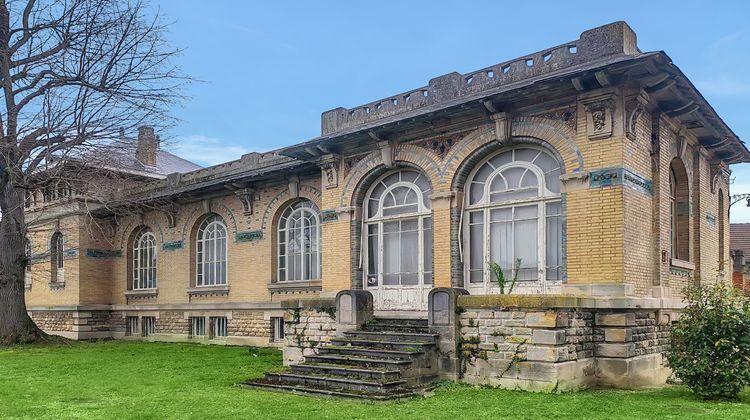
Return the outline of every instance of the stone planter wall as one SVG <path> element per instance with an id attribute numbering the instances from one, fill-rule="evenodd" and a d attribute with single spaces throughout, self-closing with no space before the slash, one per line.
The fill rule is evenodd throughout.
<path id="1" fill-rule="evenodd" d="M 285 341 L 283 351 L 283 359 L 284 365 L 303 362 L 304 356 L 316 354 L 319 347 L 330 342 L 336 335 L 337 325 L 334 299 L 316 299 L 285 302 L 287 309 L 285 316 Z"/>

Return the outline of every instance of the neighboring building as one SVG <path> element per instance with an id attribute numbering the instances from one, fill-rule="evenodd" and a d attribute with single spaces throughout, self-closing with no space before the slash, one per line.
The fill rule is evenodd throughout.
<path id="1" fill-rule="evenodd" d="M 733 270 L 732 277 L 734 286 L 750 295 L 750 223 L 734 223 L 730 225 L 730 250 L 733 262 Z"/>
<path id="2" fill-rule="evenodd" d="M 322 136 L 268 153 L 251 153 L 228 163 L 195 170 L 168 156 L 169 170 L 147 170 L 147 158 L 136 159 L 155 180 L 144 179 L 121 194 L 128 207 L 110 203 L 93 211 L 95 223 L 89 223 L 74 197 L 30 207 L 33 260 L 26 300 L 33 319 L 46 331 L 75 338 L 110 337 L 284 346 L 287 363 L 297 360 L 370 315 L 427 318 L 430 308 L 430 328 L 441 331 L 441 363 L 428 363 L 435 375 L 513 387 L 561 389 L 593 385 L 631 387 L 664 381 L 661 355 L 685 285 L 731 280 L 724 267 L 729 260 L 727 208 L 729 164 L 750 161 L 750 152 L 664 52 L 640 52 L 632 29 L 622 21 L 584 32 L 580 39 L 466 74 L 452 73 L 432 79 L 428 85 L 351 109 L 339 108 L 322 113 Z M 501 296 L 488 262 L 500 263 L 508 279 L 518 278 L 512 296 Z M 339 293 L 336 322 L 329 307 L 337 293 L 348 290 L 371 292 L 372 306 L 362 292 Z M 443 288 L 464 288 L 470 295 L 455 295 Z M 456 353 L 456 343 L 474 348 Z M 501 368 L 518 360 L 518 369 Z"/>

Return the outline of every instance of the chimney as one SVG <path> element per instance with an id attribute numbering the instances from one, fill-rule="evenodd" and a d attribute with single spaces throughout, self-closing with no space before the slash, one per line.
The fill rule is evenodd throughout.
<path id="1" fill-rule="evenodd" d="M 156 136 L 153 127 L 143 126 L 138 128 L 138 134 L 136 154 L 136 158 L 143 164 L 147 166 L 156 166 L 156 156 L 160 141 L 158 136 Z"/>

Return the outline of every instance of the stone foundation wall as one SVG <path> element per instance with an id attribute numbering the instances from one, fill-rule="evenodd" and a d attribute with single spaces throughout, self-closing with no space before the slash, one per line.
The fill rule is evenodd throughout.
<path id="1" fill-rule="evenodd" d="M 456 336 L 455 355 L 446 354 L 445 358 L 456 362 L 443 364 L 447 366 L 456 365 L 456 376 L 447 371 L 445 376 L 469 383 L 539 391 L 563 391 L 597 386 L 631 388 L 663 385 L 671 373 L 663 364 L 662 353 L 668 348 L 671 326 L 678 316 L 678 311 L 661 309 L 656 302 L 647 302 L 646 308 L 636 308 L 645 303 L 625 300 L 615 305 L 608 299 L 543 296 L 475 296 L 455 297 L 456 328 L 460 333 Z M 444 311 L 450 309 L 443 306 L 439 310 Z"/>
<path id="2" fill-rule="evenodd" d="M 337 334 L 337 323 L 335 313 L 332 305 L 328 306 L 294 308 L 288 309 L 285 319 L 285 340 L 283 352 L 284 365 L 302 362 L 305 356 L 315 354 L 320 346 L 329 343 Z"/>
<path id="3" fill-rule="evenodd" d="M 54 332 L 59 331 L 72 332 L 73 322 L 73 311 L 31 311 L 31 319 L 36 323 L 38 327 L 47 332 Z"/>

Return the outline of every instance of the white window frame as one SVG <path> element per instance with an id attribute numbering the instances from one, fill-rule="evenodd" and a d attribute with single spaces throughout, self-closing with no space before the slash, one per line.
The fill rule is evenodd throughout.
<path id="1" fill-rule="evenodd" d="M 125 336 L 135 336 L 138 334 L 139 316 L 126 316 L 126 323 Z"/>
<path id="2" fill-rule="evenodd" d="M 283 317 L 271 317 L 272 337 L 272 342 L 281 342 L 285 340 L 285 332 L 284 330 L 285 326 L 285 322 Z"/>
<path id="3" fill-rule="evenodd" d="M 206 336 L 206 317 L 190 317 L 190 332 L 189 336 L 192 338 L 202 338 Z"/>
<path id="4" fill-rule="evenodd" d="M 499 289 L 493 274 L 489 267 L 491 252 L 491 211 L 497 209 L 512 209 L 511 223 L 514 223 L 515 208 L 533 205 L 537 205 L 537 281 L 517 281 L 513 292 L 540 293 L 551 293 L 563 280 L 559 279 L 551 282 L 547 280 L 547 205 L 551 203 L 560 203 L 561 209 L 560 214 L 561 222 L 563 217 L 561 193 L 551 191 L 547 188 L 545 176 L 558 170 L 562 171 L 562 163 L 545 149 L 530 145 L 522 145 L 511 149 L 506 149 L 490 155 L 478 163 L 467 179 L 463 215 L 462 238 L 465 245 L 463 258 L 464 274 L 464 287 L 476 293 L 498 293 Z M 531 171 L 537 178 L 538 196 L 500 202 L 491 202 L 491 185 L 494 179 L 504 171 L 511 168 L 521 168 Z M 482 283 L 471 283 L 471 265 L 472 249 L 470 224 L 470 215 L 475 212 L 482 212 L 482 222 L 483 226 Z M 482 198 L 478 202 L 471 204 L 471 184 L 478 172 L 491 160 L 498 156 L 509 152 L 513 153 L 511 161 L 494 168 L 485 180 Z M 555 160 L 557 168 L 545 172 L 538 166 L 529 161 L 516 160 L 515 152 L 522 149 L 529 149 L 544 153 Z M 512 267 L 503 267 L 506 272 L 506 281 L 513 277 Z"/>
<path id="5" fill-rule="evenodd" d="M 64 275 L 64 256 L 65 250 L 64 241 L 64 237 L 61 232 L 57 231 L 52 236 L 50 243 L 50 260 L 54 270 L 52 282 L 60 283 L 64 283 L 65 276 Z"/>
<path id="6" fill-rule="evenodd" d="M 212 316 L 209 320 L 211 335 L 211 339 L 218 338 L 226 338 L 228 335 L 228 318 L 220 316 Z"/>
<path id="7" fill-rule="evenodd" d="M 406 286 L 432 287 L 434 283 L 434 260 L 432 266 L 432 270 L 428 271 L 432 276 L 430 283 L 425 283 L 424 259 L 425 261 L 424 226 L 425 219 L 432 219 L 431 206 L 425 203 L 424 196 L 431 193 L 431 189 L 424 191 L 414 182 L 401 180 L 386 186 L 377 199 L 378 203 L 376 214 L 369 215 L 370 201 L 375 199 L 372 195 L 376 187 L 386 179 L 396 173 L 412 172 L 429 180 L 425 175 L 417 171 L 409 169 L 403 169 L 387 173 L 379 178 L 368 190 L 363 206 L 364 218 L 363 229 L 361 233 L 363 254 L 363 281 L 366 287 L 373 288 L 404 286 L 400 280 L 398 285 L 384 285 L 384 223 L 398 221 L 417 220 L 418 244 L 418 253 L 417 284 Z M 407 187 L 417 194 L 417 211 L 413 212 L 387 216 L 383 215 L 384 206 L 383 201 L 387 194 L 399 187 Z M 372 277 L 369 271 L 370 254 L 369 243 L 369 236 L 370 226 L 377 226 L 377 283 L 367 280 Z M 413 203 L 406 206 L 413 206 Z"/>
<path id="8" fill-rule="evenodd" d="M 321 239 L 320 212 L 317 206 L 311 201 L 306 199 L 297 201 L 286 208 L 279 219 L 278 227 L 277 270 L 277 278 L 278 282 L 289 282 L 319 280 L 322 275 Z M 300 215 L 300 221 L 302 225 L 300 229 L 300 235 L 304 235 L 304 230 L 309 227 L 306 224 L 310 217 L 314 222 L 314 226 L 310 225 L 315 232 L 317 241 L 311 242 L 311 249 L 314 245 L 314 249 L 307 253 L 304 249 L 304 238 L 300 238 L 303 245 L 300 253 L 301 257 L 301 266 L 300 271 L 302 279 L 293 278 L 290 268 L 289 260 L 291 256 L 289 252 L 289 245 L 293 235 L 291 223 L 294 216 Z M 307 279 L 306 270 L 308 257 L 314 258 L 313 264 L 317 265 L 317 276 L 312 276 Z"/>
<path id="9" fill-rule="evenodd" d="M 226 226 L 221 217 L 217 215 L 210 215 L 201 222 L 196 234 L 196 277 L 195 281 L 196 287 L 206 287 L 223 286 L 228 284 L 228 231 Z M 211 272 L 213 276 L 213 280 L 210 284 L 206 276 L 206 272 Z M 211 250 L 208 255 L 206 250 Z"/>
<path id="10" fill-rule="evenodd" d="M 157 288 L 157 254 L 156 237 L 148 228 L 144 228 L 138 232 L 133 243 L 133 253 L 132 290 L 152 290 Z M 145 253 L 145 260 L 142 258 Z"/>
<path id="11" fill-rule="evenodd" d="M 141 323 L 142 337 L 146 337 L 154 335 L 156 331 L 156 317 L 152 316 L 141 317 Z"/>

